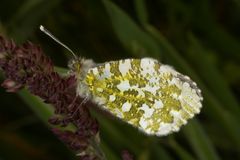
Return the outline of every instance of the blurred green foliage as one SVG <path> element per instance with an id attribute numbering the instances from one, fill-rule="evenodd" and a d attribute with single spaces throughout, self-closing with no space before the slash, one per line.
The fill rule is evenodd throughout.
<path id="1" fill-rule="evenodd" d="M 179 71 L 188 75 L 198 83 L 203 92 L 204 102 L 201 114 L 192 120 L 179 132 L 166 137 L 149 137 L 144 135 L 128 125 L 106 117 L 97 113 L 93 114 L 99 119 L 101 130 L 101 145 L 109 160 L 119 160 L 121 150 L 126 149 L 133 153 L 136 159 L 143 160 L 172 160 L 176 159 L 187 160 L 217 160 L 240 159 L 240 108 L 239 104 L 240 88 L 240 0 L 203 0 L 199 1 L 163 0 L 134 0 L 130 1 L 118 0 L 103 0 L 99 1 L 79 0 L 50 0 L 0 0 L 0 33 L 21 43 L 28 40 L 41 45 L 47 55 L 51 57 L 56 66 L 65 67 L 70 57 L 66 57 L 65 50 L 40 32 L 38 28 L 41 23 L 80 55 L 94 60 L 98 62 L 102 62 L 130 57 L 153 57 L 173 66 Z M 31 95 L 26 91 L 21 91 L 18 95 L 6 93 L 1 87 L 0 96 L 0 159 L 8 160 L 19 159 L 50 160 L 75 159 L 73 154 L 48 130 L 47 118 L 52 114 L 50 107 L 45 105 L 41 100 Z"/>

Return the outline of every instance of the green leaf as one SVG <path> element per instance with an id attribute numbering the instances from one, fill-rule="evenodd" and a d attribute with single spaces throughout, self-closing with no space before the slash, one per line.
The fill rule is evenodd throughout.
<path id="1" fill-rule="evenodd" d="M 110 20 L 113 26 L 114 31 L 125 48 L 129 51 L 135 56 L 139 57 L 146 56 L 151 56 L 156 58 L 160 58 L 161 51 L 158 45 L 151 36 L 150 36 L 144 32 L 141 28 L 137 26 L 137 24 L 133 22 L 129 16 L 120 9 L 114 4 L 108 0 L 103 0 L 103 3 L 110 18 Z"/>
<path id="2" fill-rule="evenodd" d="M 194 119 L 189 124 L 185 126 L 184 133 L 186 135 L 187 139 L 193 148 L 193 149 L 197 155 L 200 160 L 218 160 L 220 159 L 215 150 L 210 140 L 206 134 L 198 121 Z"/>
<path id="3" fill-rule="evenodd" d="M 207 56 L 209 51 L 206 51 L 201 45 L 199 41 L 194 35 L 190 33 L 189 36 L 189 40 L 190 42 L 188 51 L 184 53 L 189 59 L 192 63 L 196 69 L 198 74 L 206 83 L 208 87 L 221 102 L 224 106 L 227 106 L 228 111 L 232 113 L 234 115 L 240 120 L 240 107 L 237 101 L 233 95 L 226 82 L 215 66 L 209 60 Z M 198 55 L 196 58 L 196 54 Z"/>
<path id="4" fill-rule="evenodd" d="M 146 24 L 148 24 L 148 15 L 146 7 L 146 3 L 145 0 L 134 0 L 135 8 L 138 18 L 140 22 L 143 26 Z"/>
<path id="5" fill-rule="evenodd" d="M 102 140 L 101 139 L 101 143 L 100 146 L 103 150 L 106 156 L 107 160 L 119 160 L 121 159 L 117 157 L 120 157 L 120 155 L 116 155 L 110 147 Z"/>
<path id="6" fill-rule="evenodd" d="M 191 154 L 187 152 L 184 148 L 185 147 L 180 146 L 173 138 L 171 138 L 169 144 L 170 142 L 170 146 L 174 149 L 178 156 L 181 160 L 194 160 L 194 159 Z"/>
<path id="7" fill-rule="evenodd" d="M 18 94 L 21 98 L 31 109 L 39 118 L 42 122 L 43 122 L 48 126 L 50 127 L 51 126 L 48 122 L 48 120 L 53 114 L 53 108 L 52 106 L 45 103 L 39 98 L 29 93 L 27 90 L 24 89 L 20 91 L 19 90 Z"/>
<path id="8" fill-rule="evenodd" d="M 223 26 L 217 22 L 216 18 L 212 12 L 211 3 L 207 0 L 203 0 L 199 1 L 195 1 L 194 5 L 192 6 L 193 10 L 192 14 L 196 17 L 200 17 L 194 19 L 194 27 L 200 31 L 202 36 L 206 38 L 203 40 L 208 44 L 216 49 L 222 53 L 226 57 L 230 57 L 234 58 L 239 61 L 240 59 L 240 44 L 239 40 L 225 30 Z M 234 0 L 238 5 L 240 2 L 239 0 Z M 203 24 L 207 24 L 208 25 L 203 25 Z"/>
<path id="9" fill-rule="evenodd" d="M 170 153 L 163 147 L 159 145 L 151 145 L 152 150 L 151 148 L 152 153 L 151 158 L 151 159 L 162 160 L 171 160 L 175 159 L 171 156 L 171 153 Z"/>

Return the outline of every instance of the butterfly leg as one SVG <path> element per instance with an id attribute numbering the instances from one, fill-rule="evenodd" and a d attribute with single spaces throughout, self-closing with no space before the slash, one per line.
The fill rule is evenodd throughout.
<path id="1" fill-rule="evenodd" d="M 81 102 L 79 105 L 71 115 L 71 117 L 74 117 L 76 115 L 80 108 L 81 107 L 89 101 L 89 97 L 85 97 Z M 74 105 L 75 101 L 74 103 L 71 105 Z M 76 97 L 77 97 L 77 96 L 76 95 Z"/>

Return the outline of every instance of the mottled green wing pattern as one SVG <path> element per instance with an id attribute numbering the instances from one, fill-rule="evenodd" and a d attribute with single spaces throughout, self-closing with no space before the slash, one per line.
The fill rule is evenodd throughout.
<path id="1" fill-rule="evenodd" d="M 146 58 L 141 59 L 130 59 L 108 62 L 102 65 L 89 69 L 84 82 L 86 83 L 92 96 L 93 101 L 100 105 L 103 108 L 124 121 L 138 128 L 145 133 L 151 135 L 166 135 L 172 132 L 179 130 L 180 126 L 187 123 L 188 119 L 193 117 L 195 114 L 200 112 L 202 97 L 200 91 L 197 87 L 195 82 L 193 82 L 190 78 L 179 73 L 169 66 L 160 64 L 157 60 Z"/>

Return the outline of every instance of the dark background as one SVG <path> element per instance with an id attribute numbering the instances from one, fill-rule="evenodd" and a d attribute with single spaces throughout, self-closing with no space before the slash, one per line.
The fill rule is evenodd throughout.
<path id="1" fill-rule="evenodd" d="M 120 159 L 121 150 L 126 149 L 135 155 L 136 160 L 172 160 L 176 159 L 189 160 L 197 159 L 202 160 L 219 160 L 240 159 L 240 108 L 239 104 L 240 88 L 240 0 L 134 0 L 130 1 L 124 0 L 70 0 L 66 1 L 60 0 L 0 0 L 0 34 L 13 39 L 20 44 L 28 40 L 41 46 L 46 54 L 53 60 L 56 66 L 67 68 L 68 61 L 71 57 L 66 50 L 38 30 L 40 23 L 44 26 L 81 56 L 90 58 L 97 62 L 103 62 L 131 57 L 153 57 L 158 59 L 163 63 L 172 65 L 179 71 L 190 76 L 193 80 L 197 82 L 203 93 L 204 99 L 203 108 L 200 115 L 192 120 L 177 133 L 164 137 L 148 137 L 129 126 L 117 121 L 97 115 L 100 125 L 101 146 L 109 160 L 115 160 Z M 69 150 L 51 133 L 46 122 L 50 112 L 42 102 L 25 91 L 21 91 L 17 94 L 6 93 L 4 89 L 0 87 L 0 160 L 13 160 L 17 159 L 52 160 L 75 159 L 73 153 Z M 1 82 L 5 79 L 1 75 Z"/>

